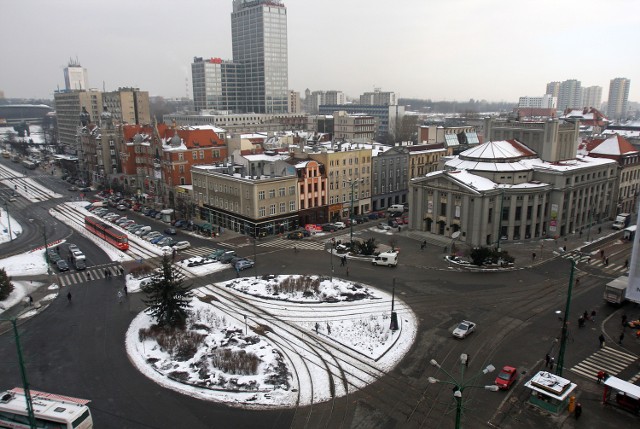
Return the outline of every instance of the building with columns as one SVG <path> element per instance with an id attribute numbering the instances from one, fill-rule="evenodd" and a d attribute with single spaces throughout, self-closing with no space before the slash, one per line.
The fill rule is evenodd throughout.
<path id="1" fill-rule="evenodd" d="M 470 246 L 488 246 L 499 245 L 501 241 L 521 240 L 544 237 L 558 237 L 576 232 L 604 218 L 609 218 L 615 214 L 613 199 L 617 177 L 617 166 L 614 160 L 581 156 L 573 159 L 551 162 L 542 161 L 531 148 L 515 140 L 489 141 L 445 160 L 443 170 L 432 172 L 423 177 L 411 180 L 409 194 L 409 210 L 410 228 L 452 238 L 453 233 L 459 231 L 458 240 Z"/>

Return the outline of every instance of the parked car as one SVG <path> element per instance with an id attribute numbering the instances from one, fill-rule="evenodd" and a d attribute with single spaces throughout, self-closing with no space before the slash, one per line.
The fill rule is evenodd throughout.
<path id="1" fill-rule="evenodd" d="M 374 220 L 379 218 L 378 214 L 377 212 L 373 212 L 368 215 L 368 217 L 369 219 Z"/>
<path id="2" fill-rule="evenodd" d="M 150 232 L 143 236 L 146 241 L 152 242 L 155 238 L 162 237 L 162 235 L 160 232 L 154 231 L 150 231 Z"/>
<path id="3" fill-rule="evenodd" d="M 120 211 L 124 211 L 128 210 L 128 207 L 127 206 L 123 204 L 119 204 L 116 208 Z"/>
<path id="4" fill-rule="evenodd" d="M 502 390 L 507 390 L 513 385 L 517 378 L 517 368 L 510 366 L 504 366 L 498 375 L 495 380 L 495 384 Z"/>
<path id="5" fill-rule="evenodd" d="M 175 235 L 177 234 L 177 230 L 175 228 L 171 227 L 164 229 L 164 233 L 168 235 Z"/>
<path id="6" fill-rule="evenodd" d="M 156 220 L 161 220 L 162 218 L 162 214 L 161 212 L 157 212 L 155 216 L 154 216 Z"/>
<path id="7" fill-rule="evenodd" d="M 80 192 L 90 192 L 93 190 L 89 187 L 82 187 L 78 189 Z"/>
<path id="8" fill-rule="evenodd" d="M 235 252 L 236 251 L 226 251 L 226 252 L 218 257 L 218 261 L 222 263 L 230 263 L 233 258 L 237 256 Z"/>
<path id="9" fill-rule="evenodd" d="M 301 231 L 293 231 L 295 232 L 290 232 L 287 236 L 288 239 L 301 239 L 305 237 Z"/>
<path id="10" fill-rule="evenodd" d="M 54 248 L 51 248 L 47 250 L 47 252 L 49 259 L 52 263 L 55 263 L 62 258 L 60 256 L 58 253 Z"/>
<path id="11" fill-rule="evenodd" d="M 241 271 L 245 269 L 252 268 L 255 264 L 255 262 L 249 259 L 241 259 L 235 263 L 235 266 L 236 270 Z"/>
<path id="12" fill-rule="evenodd" d="M 82 271 L 82 270 L 86 269 L 86 261 L 83 259 L 76 259 L 74 262 L 75 269 L 78 271 Z"/>
<path id="13" fill-rule="evenodd" d="M 135 221 L 131 219 L 121 222 L 119 226 L 126 229 L 128 227 L 135 224 Z"/>
<path id="14" fill-rule="evenodd" d="M 211 259 L 218 260 L 220 256 L 224 254 L 224 253 L 228 251 L 225 249 L 217 249 L 208 255 L 206 256 Z"/>
<path id="15" fill-rule="evenodd" d="M 68 250 L 69 252 L 80 251 L 79 247 L 77 245 L 70 243 L 68 245 Z"/>
<path id="16" fill-rule="evenodd" d="M 452 333 L 454 337 L 462 339 L 466 338 L 470 334 L 475 331 L 476 323 L 464 320 L 454 329 Z"/>
<path id="17" fill-rule="evenodd" d="M 322 225 L 322 229 L 323 231 L 332 232 L 336 231 L 337 229 L 335 225 L 330 223 L 328 223 Z"/>
<path id="18" fill-rule="evenodd" d="M 378 229 L 385 230 L 390 230 L 391 228 L 390 226 L 384 223 L 379 223 L 377 227 Z"/>
<path id="19" fill-rule="evenodd" d="M 151 217 L 155 217 L 155 216 L 158 212 L 156 210 L 153 210 L 149 211 L 146 215 L 146 216 Z"/>
<path id="20" fill-rule="evenodd" d="M 154 244 L 156 244 L 160 246 L 166 246 L 170 247 L 177 243 L 170 237 L 165 237 Z"/>
<path id="21" fill-rule="evenodd" d="M 59 259 L 56 263 L 57 268 L 60 272 L 69 271 L 69 266 L 67 262 L 63 259 Z"/>
<path id="22" fill-rule="evenodd" d="M 215 262 L 215 261 L 205 257 L 198 257 L 190 259 L 187 263 L 187 266 L 190 267 L 199 266 Z"/>
<path id="23" fill-rule="evenodd" d="M 183 250 L 188 248 L 191 246 L 189 242 L 187 241 L 180 241 L 176 243 L 172 246 L 172 247 L 177 250 Z"/>
<path id="24" fill-rule="evenodd" d="M 342 229 L 346 228 L 346 224 L 343 222 L 339 221 L 332 224 L 338 229 Z"/>
<path id="25" fill-rule="evenodd" d="M 176 228 L 182 228 L 187 225 L 187 221 L 180 219 L 181 220 L 177 220 L 173 226 Z"/>
<path id="26" fill-rule="evenodd" d="M 132 219 L 128 219 L 128 217 L 124 216 L 122 216 L 114 221 L 115 224 L 120 225 Z"/>
<path id="27" fill-rule="evenodd" d="M 135 204 L 132 206 L 132 210 L 138 212 L 141 210 L 142 206 L 139 204 Z"/>
<path id="28" fill-rule="evenodd" d="M 142 226 L 142 227 L 138 229 L 134 232 L 137 236 L 141 236 L 146 233 L 150 231 L 151 231 L 152 228 L 149 226 Z"/>
<path id="29" fill-rule="evenodd" d="M 156 244 L 160 241 L 166 238 L 168 238 L 162 235 L 158 235 L 160 236 L 156 236 L 149 240 L 151 244 Z"/>

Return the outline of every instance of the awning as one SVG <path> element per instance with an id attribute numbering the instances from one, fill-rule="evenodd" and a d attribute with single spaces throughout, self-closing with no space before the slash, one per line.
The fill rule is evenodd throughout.
<path id="1" fill-rule="evenodd" d="M 213 225 L 209 223 L 207 223 L 199 227 L 204 231 L 211 231 L 213 229 Z"/>

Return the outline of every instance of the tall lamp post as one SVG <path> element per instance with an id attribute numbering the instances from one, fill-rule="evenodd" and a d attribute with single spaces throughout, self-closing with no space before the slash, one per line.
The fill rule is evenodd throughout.
<path id="1" fill-rule="evenodd" d="M 464 379 L 464 370 L 468 362 L 468 355 L 464 353 L 460 355 L 461 373 L 461 377 L 460 381 L 457 380 L 448 372 L 434 359 L 430 359 L 430 364 L 434 366 L 446 374 L 450 380 L 440 380 L 433 377 L 429 377 L 428 380 L 430 384 L 440 383 L 449 384 L 454 386 L 453 391 L 453 395 L 456 401 L 456 416 L 455 429 L 461 429 L 461 420 L 463 405 L 463 399 L 462 395 L 465 389 L 470 388 L 480 388 L 495 392 L 499 390 L 499 387 L 495 385 L 476 385 L 472 384 L 476 379 L 483 375 L 493 372 L 496 368 L 490 364 L 479 373 L 466 381 Z"/>
<path id="2" fill-rule="evenodd" d="M 7 216 L 8 228 L 10 239 L 10 243 L 13 239 L 13 236 L 11 227 L 10 218 L 7 199 L 3 201 L 5 207 L 5 211 Z"/>
<path id="3" fill-rule="evenodd" d="M 351 190 L 351 194 L 350 215 L 350 244 L 354 243 L 353 242 L 353 228 L 354 196 L 354 187 L 359 183 L 365 184 L 364 183 L 364 179 L 360 179 L 354 180 L 350 179 L 347 181 L 342 182 L 350 186 Z"/>
<path id="4" fill-rule="evenodd" d="M 571 263 L 571 269 L 567 294 L 566 304 L 563 322 L 561 335 L 560 346 L 557 363 L 556 369 L 556 373 L 558 376 L 562 376 L 564 364 L 564 357 L 565 353 L 568 334 L 568 321 L 571 301 L 572 293 L 572 289 L 574 281 L 574 275 L 576 263 L 573 259 L 570 259 Z"/>
<path id="5" fill-rule="evenodd" d="M 18 362 L 20 367 L 21 379 L 25 397 L 27 414 L 29 421 L 29 428 L 36 429 L 36 421 L 33 408 L 29 385 L 27 378 L 26 370 L 22 353 L 19 334 L 17 327 L 17 317 L 9 319 L 0 319 L 0 321 L 9 321 L 12 325 L 18 357 Z"/>

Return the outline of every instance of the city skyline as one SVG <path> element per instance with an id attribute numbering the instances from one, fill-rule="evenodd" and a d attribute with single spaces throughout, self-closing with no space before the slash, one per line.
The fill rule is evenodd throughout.
<path id="1" fill-rule="evenodd" d="M 629 101 L 640 102 L 640 61 L 632 54 L 626 41 L 636 40 L 640 32 L 632 20 L 640 6 L 632 0 L 614 0 L 605 6 L 592 0 L 557 2 L 547 1 L 516 3 L 499 0 L 480 2 L 468 0 L 424 2 L 407 1 L 392 5 L 378 0 L 345 2 L 331 0 L 311 4 L 297 0 L 285 0 L 288 16 L 289 88 L 304 94 L 304 90 L 340 90 L 353 99 L 375 88 L 395 92 L 399 98 L 413 98 L 465 101 L 471 98 L 516 103 L 521 96 L 542 96 L 547 82 L 577 79 L 584 87 L 601 86 L 608 95 L 610 80 L 623 77 L 631 81 Z M 231 38 L 232 0 L 209 2 L 189 0 L 180 3 L 182 14 L 176 10 L 177 4 L 165 0 L 128 3 L 113 0 L 106 9 L 71 0 L 44 2 L 25 0 L 4 5 L 6 20 L 2 33 L 9 42 L 5 47 L 5 57 L 13 65 L 0 69 L 0 88 L 8 98 L 52 98 L 55 90 L 64 88 L 63 70 L 71 57 L 87 69 L 91 88 L 111 90 L 126 86 L 138 87 L 153 96 L 192 97 L 191 66 L 194 57 L 232 59 Z M 548 23 L 549 15 L 558 18 L 556 27 Z M 208 24 L 194 24 L 195 16 Z M 606 57 L 608 61 L 600 61 L 594 52 Z M 29 31 L 29 27 L 46 29 L 42 31 Z M 589 49 L 580 47 L 580 39 Z"/>

